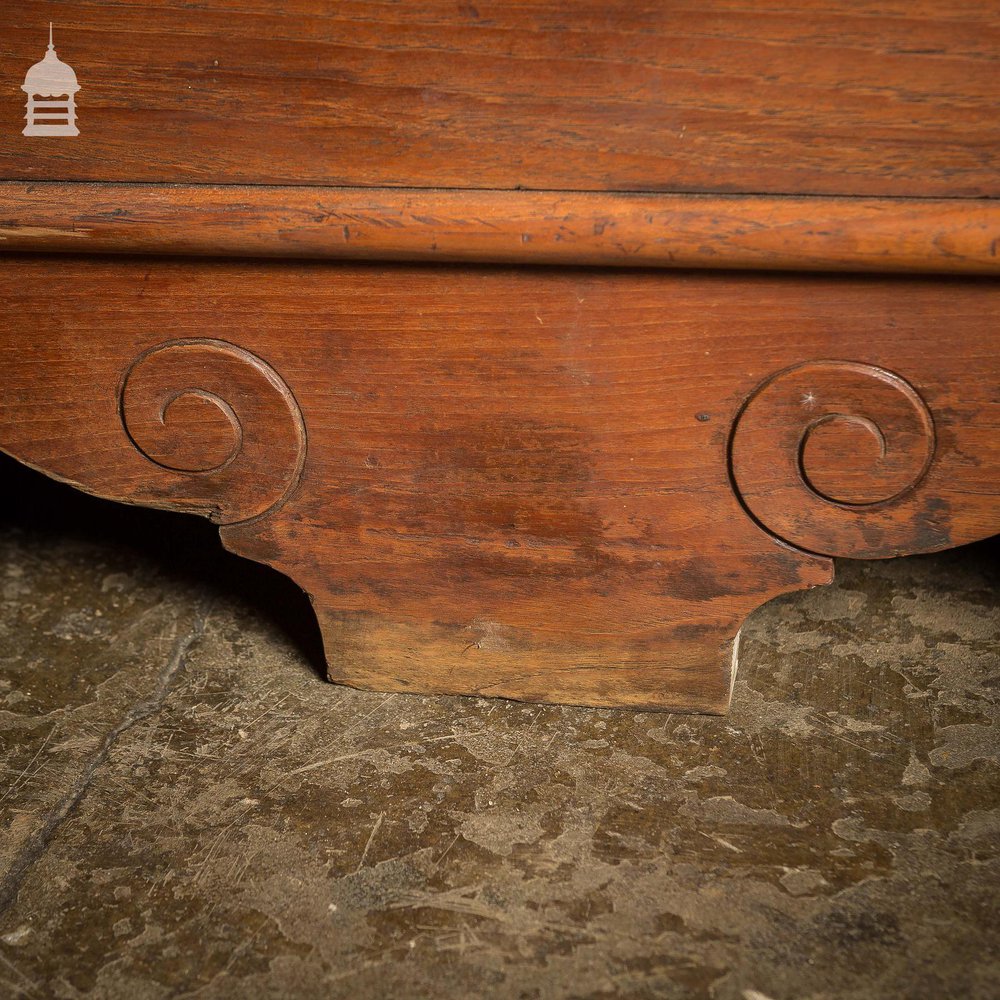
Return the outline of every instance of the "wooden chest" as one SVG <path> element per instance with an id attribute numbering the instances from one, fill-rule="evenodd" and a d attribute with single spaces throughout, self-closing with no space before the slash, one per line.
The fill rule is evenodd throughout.
<path id="1" fill-rule="evenodd" d="M 6 0 L 0 29 L 0 447 L 21 461 L 105 498 L 208 515 L 230 550 L 282 569 L 313 596 L 333 679 L 372 689 L 462 693 L 597 705 L 721 712 L 728 706 L 743 618 L 773 596 L 830 581 L 833 557 L 878 558 L 961 545 L 1000 530 L 1000 333 L 997 322 L 1000 4 L 992 0 L 733 3 L 609 0 L 201 3 L 74 0 L 46 5 Z"/>

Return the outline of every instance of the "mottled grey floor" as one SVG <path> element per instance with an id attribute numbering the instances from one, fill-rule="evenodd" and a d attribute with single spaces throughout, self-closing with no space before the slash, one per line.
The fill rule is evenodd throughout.
<path id="1" fill-rule="evenodd" d="M 0 547 L 0 997 L 190 997 L 514 998 L 693 997 L 745 1000 L 996 997 L 1000 980 L 1000 666 L 996 544 L 889 563 L 841 564 L 837 586 L 774 601 L 747 626 L 732 715 L 726 719 L 530 706 L 498 701 L 365 694 L 320 681 L 315 629 L 304 597 L 277 575 L 222 554 L 211 528 L 196 521 L 103 505 L 1 462 Z"/>

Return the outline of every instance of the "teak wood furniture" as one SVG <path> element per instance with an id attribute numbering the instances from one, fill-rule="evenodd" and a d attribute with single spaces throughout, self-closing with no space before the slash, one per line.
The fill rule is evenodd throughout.
<path id="1" fill-rule="evenodd" d="M 0 447 L 22 462 L 103 497 L 210 516 L 229 550 L 281 569 L 313 596 L 334 680 L 374 689 L 465 693 L 583 704 L 725 712 L 744 617 L 775 595 L 829 582 L 833 557 L 880 558 L 956 546 L 1000 531 L 1000 333 L 997 321 L 1000 4 L 993 0 L 761 0 L 749 6 L 728 0 L 507 0 L 503 2 L 262 0 L 5 2 L 0 21 Z M 75 81 L 75 136 L 24 135 L 26 72 L 42 58 L 52 19 L 55 48 L 44 72 Z"/>

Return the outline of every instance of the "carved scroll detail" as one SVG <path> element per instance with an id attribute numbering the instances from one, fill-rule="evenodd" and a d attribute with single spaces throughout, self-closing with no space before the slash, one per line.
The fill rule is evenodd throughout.
<path id="1" fill-rule="evenodd" d="M 765 528 L 794 545 L 817 553 L 863 558 L 934 549 L 948 544 L 947 525 L 935 521 L 932 501 L 929 508 L 917 489 L 927 474 L 935 452 L 935 429 L 930 411 L 914 387 L 897 374 L 871 365 L 845 361 L 816 361 L 785 370 L 765 381 L 752 393 L 735 422 L 731 440 L 731 465 L 734 483 L 745 506 Z"/>
<path id="2" fill-rule="evenodd" d="M 304 463 L 306 439 L 302 414 L 290 389 L 271 367 L 251 352 L 220 340 L 196 339 L 167 342 L 141 354 L 128 368 L 120 390 L 121 421 L 133 445 L 159 470 L 145 489 L 147 501 L 207 514 L 218 523 L 232 523 L 260 516 L 282 503 L 298 483 Z"/>

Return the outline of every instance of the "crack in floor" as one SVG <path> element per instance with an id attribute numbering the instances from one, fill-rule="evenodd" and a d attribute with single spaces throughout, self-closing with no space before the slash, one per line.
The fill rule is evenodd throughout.
<path id="1" fill-rule="evenodd" d="M 146 697 L 132 705 L 117 725 L 108 732 L 74 784 L 50 812 L 45 821 L 31 836 L 15 857 L 0 883 L 0 917 L 4 916 L 17 900 L 21 887 L 36 862 L 42 857 L 58 830 L 80 804 L 96 776 L 120 738 L 136 725 L 156 714 L 162 708 L 175 680 L 185 666 L 186 657 L 191 647 L 204 633 L 209 616 L 207 611 L 202 611 L 197 616 L 190 630 L 176 640 L 169 656 L 158 674 L 152 690 Z"/>

